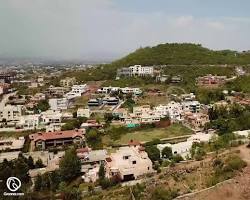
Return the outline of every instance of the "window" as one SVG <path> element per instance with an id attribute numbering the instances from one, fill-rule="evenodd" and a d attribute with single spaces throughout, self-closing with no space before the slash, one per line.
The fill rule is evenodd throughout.
<path id="1" fill-rule="evenodd" d="M 136 164 L 136 161 L 132 161 L 132 164 Z"/>
<path id="2" fill-rule="evenodd" d="M 130 157 L 128 156 L 123 156 L 123 159 L 126 160 Z"/>

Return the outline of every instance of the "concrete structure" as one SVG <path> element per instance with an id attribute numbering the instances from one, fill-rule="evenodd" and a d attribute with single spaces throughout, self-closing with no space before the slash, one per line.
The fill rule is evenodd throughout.
<path id="1" fill-rule="evenodd" d="M 42 150 L 52 147 L 60 146 L 65 145 L 69 145 L 74 143 L 79 144 L 83 143 L 84 139 L 85 141 L 84 133 L 85 135 L 85 130 L 71 130 L 69 131 L 62 131 L 50 132 L 46 132 L 42 133 L 40 132 L 33 134 L 29 135 L 30 140 L 31 138 L 33 148 L 35 147 Z"/>
<path id="2" fill-rule="evenodd" d="M 162 83 L 166 82 L 169 78 L 171 76 L 167 75 L 159 75 L 157 76 L 156 77 L 156 82 L 161 82 Z"/>
<path id="3" fill-rule="evenodd" d="M 73 99 L 77 97 L 79 97 L 84 93 L 87 91 L 87 85 L 85 84 L 81 85 L 73 85 L 70 92 L 65 95 L 66 98 L 69 99 Z"/>
<path id="4" fill-rule="evenodd" d="M 159 115 L 162 117 L 170 116 L 169 117 L 172 122 L 173 121 L 181 121 L 182 117 L 182 110 L 183 112 L 182 106 L 181 104 L 177 102 L 172 101 L 166 105 L 161 105 L 154 107 L 154 111 Z"/>
<path id="5" fill-rule="evenodd" d="M 136 88 L 126 87 L 125 88 L 115 87 L 110 86 L 108 87 L 103 87 L 97 90 L 98 93 L 107 94 L 109 94 L 113 92 L 122 92 L 123 94 L 127 94 L 140 95 L 142 92 L 140 88 Z"/>
<path id="6" fill-rule="evenodd" d="M 22 150 L 23 147 L 25 142 L 25 138 L 24 137 L 20 137 L 17 139 L 14 138 L 0 139 L 0 151 L 17 151 Z"/>
<path id="7" fill-rule="evenodd" d="M 77 117 L 82 117 L 89 118 L 91 114 L 90 111 L 90 109 L 86 108 L 78 108 L 77 113 Z"/>
<path id="8" fill-rule="evenodd" d="M 0 121 L 8 121 L 6 122 L 13 121 L 18 121 L 21 115 L 22 115 L 22 111 L 23 107 L 22 105 L 5 105 L 7 106 L 0 104 Z"/>
<path id="9" fill-rule="evenodd" d="M 209 117 L 207 114 L 201 113 L 195 113 L 188 112 L 184 113 L 184 119 L 183 123 L 187 125 L 191 128 L 195 130 L 202 130 L 207 123 L 210 122 Z"/>
<path id="10" fill-rule="evenodd" d="M 225 83 L 227 78 L 226 76 L 220 76 L 208 74 L 208 75 L 202 77 L 198 77 L 196 80 L 198 86 L 207 87 L 216 87 L 221 85 Z"/>
<path id="11" fill-rule="evenodd" d="M 68 108 L 69 104 L 69 102 L 67 98 L 56 98 L 52 99 L 49 99 L 49 103 L 51 111 L 52 110 L 66 110 Z"/>
<path id="12" fill-rule="evenodd" d="M 62 113 L 59 111 L 52 110 L 48 110 L 46 111 L 41 113 L 41 122 L 44 124 L 59 123 L 61 123 L 62 117 Z"/>
<path id="13" fill-rule="evenodd" d="M 194 142 L 198 143 L 203 142 L 209 142 L 212 138 L 214 135 L 212 134 L 198 133 L 194 135 L 192 135 L 189 139 L 188 137 L 187 141 L 174 144 L 168 144 L 170 143 L 164 144 L 158 144 L 157 147 L 160 151 L 161 152 L 166 147 L 170 147 L 172 150 L 172 152 L 175 156 L 176 154 L 181 155 L 185 160 L 189 155 L 190 157 L 190 151 Z"/>
<path id="14" fill-rule="evenodd" d="M 236 135 L 241 136 L 248 138 L 250 135 L 250 130 L 245 130 L 241 131 L 238 131 L 232 132 Z"/>
<path id="15" fill-rule="evenodd" d="M 16 127 L 27 130 L 31 130 L 38 129 L 39 127 L 40 122 L 41 118 L 40 119 L 40 114 L 35 114 L 37 115 L 26 115 L 20 116 L 18 123 L 17 122 Z"/>
<path id="16" fill-rule="evenodd" d="M 103 104 L 111 106 L 114 106 L 119 104 L 119 99 L 115 97 L 104 97 L 102 100 Z"/>
<path id="17" fill-rule="evenodd" d="M 10 88 L 10 85 L 6 83 L 0 83 L 0 95 L 2 95 L 8 93 Z"/>
<path id="18" fill-rule="evenodd" d="M 152 163 L 147 154 L 144 150 L 144 148 L 138 145 L 139 146 L 121 147 L 114 153 L 111 153 L 110 157 L 106 159 L 105 167 L 106 169 L 106 174 L 108 178 L 114 177 L 118 177 L 123 181 L 136 179 L 141 176 L 148 173 L 152 173 L 153 172 Z"/>
<path id="19" fill-rule="evenodd" d="M 66 92 L 66 88 L 62 87 L 57 87 L 51 86 L 45 91 L 47 92 L 45 92 L 47 96 L 56 97 L 63 97 L 63 96 Z"/>
<path id="20" fill-rule="evenodd" d="M 153 67 L 149 67 L 147 66 L 143 67 L 140 65 L 133 65 L 135 66 L 131 66 L 128 68 L 122 68 L 117 70 L 117 76 L 154 76 L 154 69 Z"/>
<path id="21" fill-rule="evenodd" d="M 71 77 L 67 77 L 64 79 L 60 80 L 60 85 L 63 87 L 70 87 L 74 85 L 75 83 L 76 85 L 76 81 L 75 77 L 69 78 Z"/>
<path id="22" fill-rule="evenodd" d="M 200 112 L 201 108 L 201 104 L 197 101 L 185 101 L 181 103 L 183 108 L 183 111 L 187 112 L 198 113 Z"/>

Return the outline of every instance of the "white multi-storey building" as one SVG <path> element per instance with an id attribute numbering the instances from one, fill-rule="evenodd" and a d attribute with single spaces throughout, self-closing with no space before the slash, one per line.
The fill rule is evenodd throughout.
<path id="1" fill-rule="evenodd" d="M 160 115 L 162 117 L 169 116 L 169 118 L 173 121 L 180 121 L 182 117 L 182 106 L 181 104 L 177 102 L 172 101 L 166 105 L 160 105 L 154 108 L 154 111 Z"/>
<path id="2" fill-rule="evenodd" d="M 13 121 L 18 121 L 20 117 L 22 114 L 22 112 L 23 106 L 19 105 L 0 105 L 0 121 L 8 121 L 6 122 Z"/>
<path id="3" fill-rule="evenodd" d="M 20 116 L 19 121 L 16 126 L 23 129 L 27 130 L 31 130 L 39 128 L 40 118 L 40 114 L 35 114 L 37 115 L 26 115 Z"/>
<path id="4" fill-rule="evenodd" d="M 52 124 L 57 123 L 61 123 L 62 117 L 62 113 L 59 111 L 52 110 L 48 110 L 46 111 L 41 113 L 41 120 L 43 124 L 49 124 L 54 123 Z"/>
<path id="5" fill-rule="evenodd" d="M 201 106 L 200 102 L 196 101 L 184 101 L 183 103 L 182 101 L 182 106 L 184 111 L 186 112 L 199 113 L 201 108 Z"/>
<path id="6" fill-rule="evenodd" d="M 77 117 L 84 117 L 89 118 L 91 113 L 90 114 L 90 109 L 88 108 L 83 109 L 85 108 L 78 108 L 77 113 Z"/>
<path id="7" fill-rule="evenodd" d="M 154 74 L 154 68 L 152 67 L 147 67 L 149 66 L 143 67 L 140 65 L 133 65 L 135 66 L 131 66 L 129 67 L 131 71 L 131 75 L 134 76 L 153 76 Z"/>
<path id="8" fill-rule="evenodd" d="M 144 67 L 140 65 L 133 65 L 135 66 L 131 66 L 127 68 L 122 68 L 117 70 L 117 75 L 118 77 L 123 76 L 152 76 L 153 78 L 154 74 L 154 68 L 150 66 L 146 66 Z"/>
<path id="9" fill-rule="evenodd" d="M 142 92 L 140 88 L 136 88 L 126 87 L 125 88 L 115 87 L 110 86 L 108 87 L 103 87 L 97 90 L 98 93 L 109 94 L 113 92 L 117 92 L 121 91 L 124 94 L 129 94 L 140 95 Z"/>
<path id="10" fill-rule="evenodd" d="M 55 98 L 53 99 L 49 99 L 49 103 L 51 111 L 52 110 L 66 110 L 68 108 L 69 102 L 67 98 Z"/>
<path id="11" fill-rule="evenodd" d="M 87 91 L 87 85 L 85 84 L 81 85 L 73 85 L 70 92 L 65 95 L 66 98 L 68 99 L 72 99 L 78 97 L 79 97 L 84 93 Z"/>

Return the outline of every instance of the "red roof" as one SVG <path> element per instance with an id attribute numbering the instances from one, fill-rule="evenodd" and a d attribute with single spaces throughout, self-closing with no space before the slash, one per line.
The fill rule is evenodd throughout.
<path id="1" fill-rule="evenodd" d="M 69 138 L 82 137 L 84 136 L 85 131 L 81 130 L 70 130 L 66 131 L 62 131 L 50 132 L 39 133 L 31 134 L 29 138 L 35 141 L 42 140 L 46 141 L 47 140 L 64 139 Z"/>

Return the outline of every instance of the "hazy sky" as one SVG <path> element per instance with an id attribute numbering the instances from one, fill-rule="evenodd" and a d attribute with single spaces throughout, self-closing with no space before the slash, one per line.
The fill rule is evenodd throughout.
<path id="1" fill-rule="evenodd" d="M 250 49 L 250 0 L 0 0 L 0 56 L 23 57 L 35 57 L 65 59 L 87 59 L 91 60 L 98 59 L 108 59 L 122 56 L 142 46 L 151 46 L 159 43 L 174 42 L 189 42 L 200 43 L 207 47 L 215 49 L 228 49 L 245 50 Z"/>

